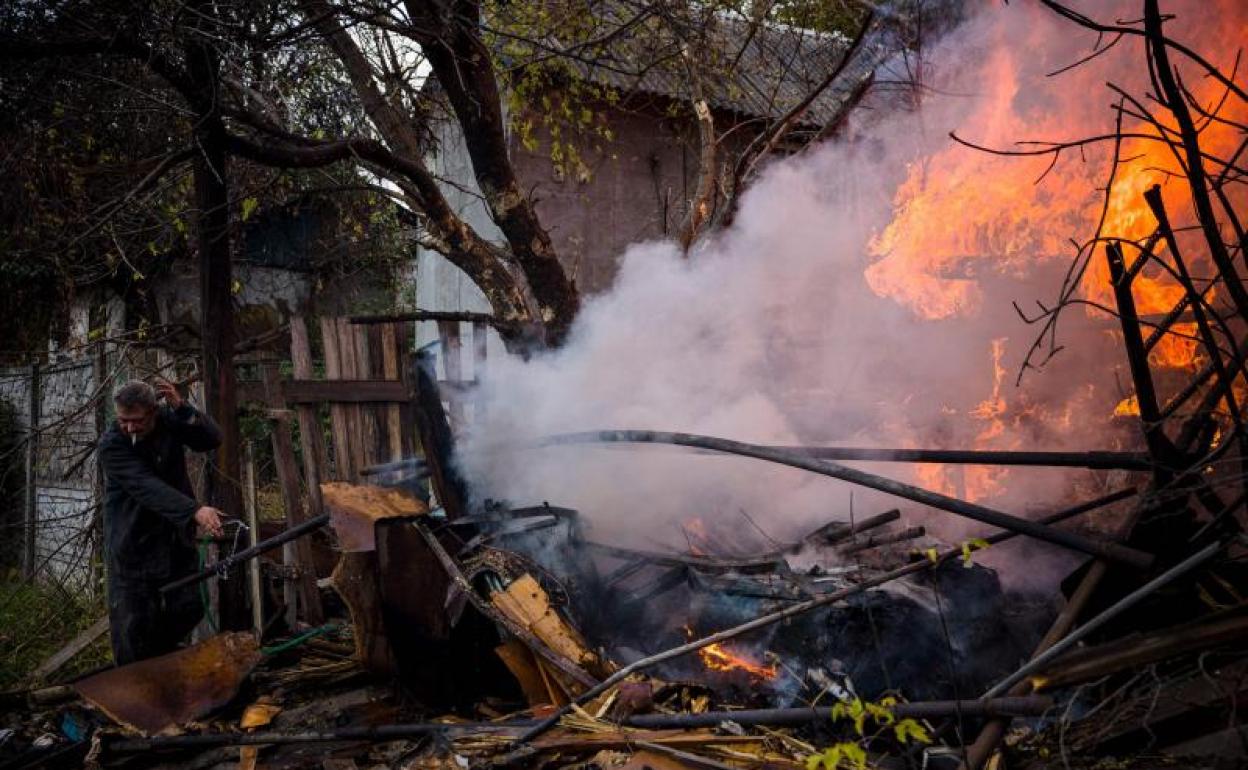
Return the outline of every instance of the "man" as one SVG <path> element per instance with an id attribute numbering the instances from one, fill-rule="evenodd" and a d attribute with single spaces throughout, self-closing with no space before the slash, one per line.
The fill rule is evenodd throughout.
<path id="1" fill-rule="evenodd" d="M 221 442 L 220 430 L 209 418 L 185 401 L 172 384 L 161 379 L 155 389 L 144 381 L 126 382 L 113 394 L 117 419 L 99 442 L 99 457 L 106 478 L 104 524 L 111 643 L 117 666 L 174 651 L 202 618 L 202 603 L 196 586 L 162 596 L 158 587 L 197 570 L 196 530 L 216 537 L 222 534 L 221 511 L 195 501 L 186 468 L 184 448 L 202 452 L 215 449 Z M 161 409 L 157 399 L 163 398 L 167 406 Z"/>

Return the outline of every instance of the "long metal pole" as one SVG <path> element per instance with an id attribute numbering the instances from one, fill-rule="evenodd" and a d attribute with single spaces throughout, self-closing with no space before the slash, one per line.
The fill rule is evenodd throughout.
<path id="1" fill-rule="evenodd" d="M 131 753 L 163 748 L 203 748 L 238 745 L 283 744 L 350 741 L 384 741 L 450 732 L 465 733 L 509 733 L 533 727 L 537 720 L 512 720 L 504 722 L 415 723 L 386 725 L 293 733 L 271 732 L 236 733 L 105 739 L 106 750 L 121 753 Z M 812 708 L 807 707 L 707 712 L 699 714 L 652 714 L 632 716 L 622 721 L 623 726 L 641 729 L 676 729 L 714 726 L 724 721 L 732 721 L 742 725 L 796 725 L 830 720 L 830 707 Z M 896 718 L 926 719 L 958 713 L 976 717 L 999 715 L 1022 716 L 1039 716 L 1053 707 L 1053 699 L 1047 696 L 1003 697 L 993 700 L 932 701 L 897 704 L 888 710 Z"/>
<path id="2" fill-rule="evenodd" d="M 1011 466 L 1068 467 L 1099 469 L 1151 470 L 1154 464 L 1147 453 L 1111 451 L 1068 452 L 1064 451 L 1016 451 L 958 450 L 846 447 L 775 446 L 771 448 L 820 459 L 851 461 L 895 462 L 952 464 L 973 464 Z"/>
<path id="3" fill-rule="evenodd" d="M 1154 556 L 1126 546 L 1058 529 L 969 502 L 829 461 L 807 457 L 771 447 L 740 442 L 727 439 L 683 433 L 633 430 L 604 430 L 560 435 L 546 440 L 551 444 L 576 443 L 660 443 L 699 448 L 754 458 L 805 470 L 870 488 L 994 526 L 1010 530 L 1090 555 L 1145 569 L 1152 564 Z"/>
<path id="4" fill-rule="evenodd" d="M 184 577 L 160 587 L 160 592 L 165 593 L 206 580 L 222 571 L 279 547 L 283 544 L 316 530 L 328 523 L 330 519 L 330 514 L 324 514 L 301 523 L 301 524 L 245 550 L 232 555 L 221 561 L 207 567 L 201 571 Z"/>
<path id="5" fill-rule="evenodd" d="M 798 725 L 829 720 L 831 707 L 795 707 L 726 711 L 711 711 L 695 714 L 650 714 L 633 716 L 623 720 L 623 724 L 632 727 L 652 729 L 673 729 L 713 727 L 725 721 L 731 721 L 741 725 Z M 1053 707 L 1053 699 L 1041 696 L 1025 696 L 980 700 L 942 701 L 900 703 L 888 709 L 895 718 L 924 719 L 958 714 L 973 718 L 997 716 L 1040 716 Z"/>

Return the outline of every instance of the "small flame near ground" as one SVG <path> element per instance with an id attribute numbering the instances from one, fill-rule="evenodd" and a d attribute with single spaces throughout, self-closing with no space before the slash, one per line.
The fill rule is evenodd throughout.
<path id="1" fill-rule="evenodd" d="M 779 672 L 778 664 L 765 665 L 745 655 L 730 649 L 721 644 L 716 643 L 706 646 L 698 651 L 699 658 L 706 669 L 713 671 L 724 672 L 741 671 L 753 677 L 764 680 L 772 680 L 776 678 Z M 695 636 L 691 627 L 686 625 L 684 629 L 686 636 L 692 640 Z"/>

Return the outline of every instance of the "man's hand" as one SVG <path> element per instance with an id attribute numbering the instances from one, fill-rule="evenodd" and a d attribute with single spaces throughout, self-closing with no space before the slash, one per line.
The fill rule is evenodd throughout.
<path id="1" fill-rule="evenodd" d="M 194 518 L 199 528 L 201 533 L 214 537 L 221 537 L 223 534 L 223 528 L 221 519 L 224 514 L 218 509 L 208 506 L 204 506 L 195 511 Z"/>
<path id="2" fill-rule="evenodd" d="M 185 402 L 178 390 L 176 385 L 166 379 L 158 378 L 154 385 L 159 397 L 163 398 L 168 406 L 172 409 L 177 409 Z"/>

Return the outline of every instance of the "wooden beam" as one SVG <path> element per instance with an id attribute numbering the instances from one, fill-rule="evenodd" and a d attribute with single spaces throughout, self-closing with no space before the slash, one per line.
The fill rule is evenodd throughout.
<path id="1" fill-rule="evenodd" d="M 271 433 L 275 469 L 282 496 L 288 530 L 308 519 L 302 504 L 301 482 L 296 468 L 289 414 L 278 414 L 269 416 L 274 420 Z M 324 613 L 314 571 L 314 563 L 310 540 L 303 538 L 292 542 L 283 547 L 284 563 L 295 568 L 298 576 L 296 582 L 286 584 L 297 597 L 306 621 L 314 626 L 324 624 Z M 281 384 L 276 365 L 268 364 L 262 367 L 262 375 L 269 403 L 281 403 Z M 317 499 L 320 499 L 318 482 Z M 300 411 L 310 408 L 300 406 Z"/>
<path id="2" fill-rule="evenodd" d="M 282 384 L 285 401 L 290 404 L 310 404 L 321 403 L 340 404 L 380 403 L 398 403 L 407 401 L 409 397 L 406 386 L 399 380 L 336 379 L 334 380 L 288 380 Z"/>
<path id="3" fill-rule="evenodd" d="M 92 644 L 109 629 L 109 618 L 105 616 L 96 621 L 67 644 L 43 662 L 32 674 L 32 678 L 36 680 L 42 680 L 54 673 Z"/>

